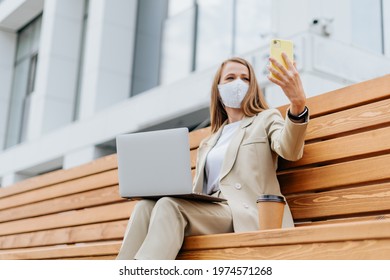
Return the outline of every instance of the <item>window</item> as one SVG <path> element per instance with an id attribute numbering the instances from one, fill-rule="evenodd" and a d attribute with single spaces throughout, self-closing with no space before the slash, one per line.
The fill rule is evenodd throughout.
<path id="1" fill-rule="evenodd" d="M 164 24 L 164 33 L 161 63 L 161 82 L 165 84 L 183 78 L 193 71 L 205 69 L 212 66 L 233 55 L 242 55 L 259 47 L 266 44 L 271 34 L 271 0 L 188 0 L 184 1 L 176 0 L 169 0 L 168 17 Z"/>
<path id="2" fill-rule="evenodd" d="M 170 17 L 164 22 L 164 29 L 162 43 L 162 52 L 161 63 L 160 82 L 162 84 L 167 84 L 185 77 L 189 75 L 194 70 L 195 32 L 195 27 L 196 7 L 194 6 L 181 11 Z"/>
<path id="3" fill-rule="evenodd" d="M 162 27 L 167 17 L 169 2 L 169 0 L 161 0 L 157 1 L 153 0 L 138 0 L 137 24 L 133 57 L 132 79 L 130 96 L 134 96 L 157 86 L 161 83 L 161 54 L 163 42 L 163 29 Z"/>
<path id="4" fill-rule="evenodd" d="M 262 46 L 266 45 L 271 35 L 271 0 L 265 0 L 259 1 L 257 0 L 235 0 L 235 21 L 236 23 L 234 31 L 234 37 L 233 54 L 241 55 L 247 52 L 252 51 Z"/>
<path id="5" fill-rule="evenodd" d="M 169 1 L 168 10 L 168 17 L 171 17 L 181 13 L 188 10 L 189 9 L 193 8 L 194 4 L 195 4 L 195 0 L 171 0 Z"/>
<path id="6" fill-rule="evenodd" d="M 220 62 L 228 57 L 232 54 L 233 44 L 233 0 L 198 0 L 199 9 L 197 25 L 196 65 L 196 70 L 202 70 Z"/>
<path id="7" fill-rule="evenodd" d="M 352 9 L 352 41 L 356 46 L 378 53 L 384 53 L 383 23 L 383 11 L 382 9 L 383 5 L 382 0 L 357 0 L 351 1 Z"/>
<path id="8" fill-rule="evenodd" d="M 75 100 L 73 116 L 73 121 L 75 121 L 79 119 L 80 115 L 80 107 L 81 91 L 81 87 L 83 75 L 83 71 L 82 71 L 84 64 L 85 49 L 85 45 L 87 26 L 89 14 L 89 0 L 85 0 L 84 5 L 84 13 L 82 25 L 82 30 L 80 48 L 79 63 L 78 67 L 77 84 L 76 96 Z"/>
<path id="9" fill-rule="evenodd" d="M 42 15 L 41 15 L 19 31 L 18 36 L 17 48 L 15 62 L 15 66 L 11 96 L 7 128 L 7 133 L 5 145 L 6 148 L 13 146 L 21 142 L 25 139 L 25 135 L 30 102 L 31 93 L 33 93 L 35 88 L 35 80 L 37 64 L 39 56 L 38 54 Z"/>

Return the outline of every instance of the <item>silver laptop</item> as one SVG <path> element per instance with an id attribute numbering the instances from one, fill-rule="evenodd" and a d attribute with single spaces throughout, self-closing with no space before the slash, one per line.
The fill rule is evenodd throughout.
<path id="1" fill-rule="evenodd" d="M 214 202 L 225 201 L 225 199 L 199 193 L 192 193 L 192 182 L 189 139 L 189 133 L 187 128 L 178 128 L 163 130 L 120 135 L 116 137 L 118 162 L 119 184 L 119 189 L 121 197 L 130 198 L 145 198 L 156 199 L 166 196 L 209 201 Z"/>

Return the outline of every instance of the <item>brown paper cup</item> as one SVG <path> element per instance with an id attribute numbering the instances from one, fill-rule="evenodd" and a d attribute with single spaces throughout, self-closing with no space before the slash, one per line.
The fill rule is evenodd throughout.
<path id="1" fill-rule="evenodd" d="M 272 195 L 262 195 L 258 197 L 257 202 L 258 211 L 259 219 L 259 230 L 273 229 L 282 228 L 282 223 L 284 211 L 284 207 L 286 203 L 284 197 L 280 196 Z"/>

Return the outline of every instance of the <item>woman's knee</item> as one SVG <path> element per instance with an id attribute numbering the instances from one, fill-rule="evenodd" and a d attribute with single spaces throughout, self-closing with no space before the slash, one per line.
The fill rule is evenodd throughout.
<path id="1" fill-rule="evenodd" d="M 178 199 L 177 198 L 167 197 L 162 197 L 156 202 L 156 206 L 155 204 L 156 209 L 165 209 L 165 211 L 169 211 L 180 212 L 179 207 Z"/>
<path id="2" fill-rule="evenodd" d="M 141 214 L 145 215 L 145 214 L 150 216 L 151 213 L 156 202 L 152 200 L 143 199 L 143 200 L 138 201 L 135 206 L 133 212 L 133 214 L 137 213 L 137 215 Z"/>

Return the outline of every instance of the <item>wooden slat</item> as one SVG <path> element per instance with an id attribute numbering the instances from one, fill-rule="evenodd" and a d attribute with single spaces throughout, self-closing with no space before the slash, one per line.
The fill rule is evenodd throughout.
<path id="1" fill-rule="evenodd" d="M 322 115 L 328 114 L 333 112 L 340 111 L 350 108 L 373 102 L 380 100 L 388 99 L 390 96 L 390 74 L 384 76 L 352 85 L 313 97 L 307 99 L 307 105 L 310 109 L 310 114 L 312 118 Z M 285 112 L 289 105 L 279 107 L 279 109 L 284 116 Z"/>
<path id="2" fill-rule="evenodd" d="M 302 219 L 312 219 L 344 215 L 357 214 L 363 215 L 367 213 L 386 211 L 390 214 L 390 183 L 384 183 L 362 187 L 358 187 L 312 194 L 304 194 L 296 196 L 287 197 L 288 203 L 292 212 L 295 221 Z"/>
<path id="3" fill-rule="evenodd" d="M 117 159 L 116 154 L 100 158 L 89 163 L 82 165 L 69 169 L 60 170 L 52 172 L 42 175 L 31 178 L 17 183 L 13 185 L 6 188 L 1 189 L 0 194 L 0 198 L 9 196 L 50 185 L 56 184 L 90 175 L 93 174 L 117 168 Z"/>
<path id="4" fill-rule="evenodd" d="M 182 250 L 185 251 L 189 250 L 193 251 L 230 248 L 247 247 L 277 246 L 281 245 L 313 243 L 345 241 L 379 239 L 390 239 L 389 233 L 390 231 L 390 220 L 385 220 L 381 221 L 357 222 L 338 224 L 299 227 L 286 229 L 279 229 L 247 232 L 243 233 L 234 233 L 194 236 L 185 238 Z"/>
<path id="5" fill-rule="evenodd" d="M 10 208 L 16 207 L 21 205 L 30 204 L 37 202 L 82 192 L 96 189 L 101 188 L 107 186 L 118 184 L 118 173 L 116 169 L 108 171 L 88 176 L 46 187 L 41 188 L 29 191 L 4 198 L 0 198 L 0 210 Z"/>
<path id="6" fill-rule="evenodd" d="M 97 241 L 117 239 L 120 240 L 122 239 L 127 225 L 128 219 L 118 221 L 95 224 L 86 225 L 49 230 L 27 233 L 4 236 L 0 236 L 0 247 L 2 250 L 14 248 L 41 247 L 42 246 L 64 244 Z"/>
<path id="7" fill-rule="evenodd" d="M 62 260 L 115 260 L 117 255 L 101 255 L 97 256 L 93 256 L 81 257 L 75 257 L 61 258 L 57 258 L 55 259 Z"/>
<path id="8" fill-rule="evenodd" d="M 306 244 L 299 244 L 275 246 L 253 247 L 244 247 L 229 249 L 201 250 L 196 251 L 182 252 L 177 259 L 188 260 L 186 259 L 197 260 L 249 260 L 247 259 L 256 260 L 388 260 L 390 257 L 390 240 L 370 240 L 348 241 L 333 242 Z"/>
<path id="9" fill-rule="evenodd" d="M 379 214 L 381 215 L 363 216 L 354 217 L 342 218 L 334 218 L 327 220 L 315 221 L 305 222 L 301 222 L 295 223 L 295 226 L 298 227 L 310 226 L 321 225 L 338 224 L 342 223 L 357 222 L 372 221 L 385 220 L 389 220 L 390 218 L 390 214 Z"/>
<path id="10" fill-rule="evenodd" d="M 261 231 L 255 232 L 187 237 L 184 242 L 183 249 L 178 258 L 186 258 L 197 259 L 200 255 L 201 259 L 228 259 L 259 259 L 265 256 L 269 259 L 281 259 L 319 258 L 337 258 L 343 255 L 348 258 L 365 258 L 363 259 L 390 257 L 390 240 L 388 234 L 390 230 L 390 221 L 350 223 L 339 225 L 315 226 L 290 229 Z M 70 257 L 85 257 L 114 254 L 118 252 L 121 242 L 115 241 L 93 244 L 81 244 L 72 246 L 33 248 L 35 249 L 5 250 L 0 251 L 0 259 L 44 259 Z M 297 251 L 293 254 L 291 250 L 280 250 L 284 246 L 295 246 Z M 312 244 L 316 243 L 315 248 L 322 248 L 325 250 L 311 250 L 305 253 Z M 267 252 L 267 248 L 279 253 L 274 255 Z M 242 250 L 248 251 L 246 255 L 241 255 Z M 328 247 L 322 244 L 334 244 L 334 246 Z M 333 254 L 329 253 L 334 250 Z"/>
<path id="11" fill-rule="evenodd" d="M 325 243 L 301 244 L 291 245 L 255 247 L 246 247 L 230 249 L 220 249 L 204 251 L 203 250 L 195 251 L 187 251 L 180 253 L 178 259 L 209 259 L 213 260 L 220 259 L 262 259 L 266 260 L 275 259 L 327 260 L 336 260 L 341 259 L 352 260 L 380 260 L 378 259 L 388 260 L 390 248 L 390 240 L 360 240 L 358 241 L 353 241 Z M 55 251 L 48 249 L 39 251 L 11 252 L 1 255 L 0 253 L 0 259 L 56 259 L 99 260 L 114 260 L 117 255 L 103 255 L 106 253 L 117 253 L 119 245 L 114 243 L 110 245 L 91 245 L 84 247 L 80 247 L 62 248 Z M 68 257 L 61 257 L 65 255 Z"/>
<path id="12" fill-rule="evenodd" d="M 9 250 L 0 251 L 0 260 L 13 259 L 53 259 L 71 257 L 85 257 L 117 254 L 121 245 L 121 241 L 104 241 L 106 242 L 93 243 L 79 244 L 60 247 L 58 246 L 23 249 Z"/>
<path id="13" fill-rule="evenodd" d="M 313 119 L 309 121 L 305 140 L 310 140 L 326 138 L 342 133 L 374 126 L 388 124 L 390 123 L 390 98 L 385 100 L 376 102 L 361 106 L 338 112 Z"/>
<path id="14" fill-rule="evenodd" d="M 316 164 L 358 156 L 381 152 L 385 153 L 390 151 L 390 141 L 386 140 L 390 138 L 390 127 L 387 127 L 378 129 L 329 140 L 305 145 L 302 159 L 294 162 L 286 161 L 281 161 L 279 165 L 279 169 L 283 169 L 311 164 Z"/>
<path id="15" fill-rule="evenodd" d="M 128 219 L 136 202 L 134 201 L 130 201 L 126 202 L 96 207 L 75 211 L 71 211 L 39 217 L 2 223 L 0 225 L 0 235 L 6 235 L 52 229 L 73 226 L 103 222 L 113 221 L 117 220 Z"/>
<path id="16" fill-rule="evenodd" d="M 376 181 L 390 179 L 390 170 L 389 166 L 390 158 L 390 154 L 380 156 L 352 161 L 320 167 L 311 168 L 300 170 L 295 170 L 294 172 L 283 174 L 279 174 L 278 178 L 281 185 L 282 194 L 300 193 L 301 192 L 328 189 L 343 186 L 361 183 L 366 183 L 372 181 Z"/>
<path id="17" fill-rule="evenodd" d="M 123 201 L 126 199 L 121 198 L 119 194 L 118 185 L 116 185 L 99 189 L 71 195 L 58 198 L 54 198 L 49 200 L 36 203 L 27 204 L 23 206 L 0 211 L 0 222 L 16 220 L 33 217 L 79 209 Z"/>
<path id="18" fill-rule="evenodd" d="M 192 131 L 190 134 L 190 150 L 198 148 L 199 145 L 202 140 L 211 134 L 211 129 L 210 127 L 206 127 L 198 130 Z"/>

